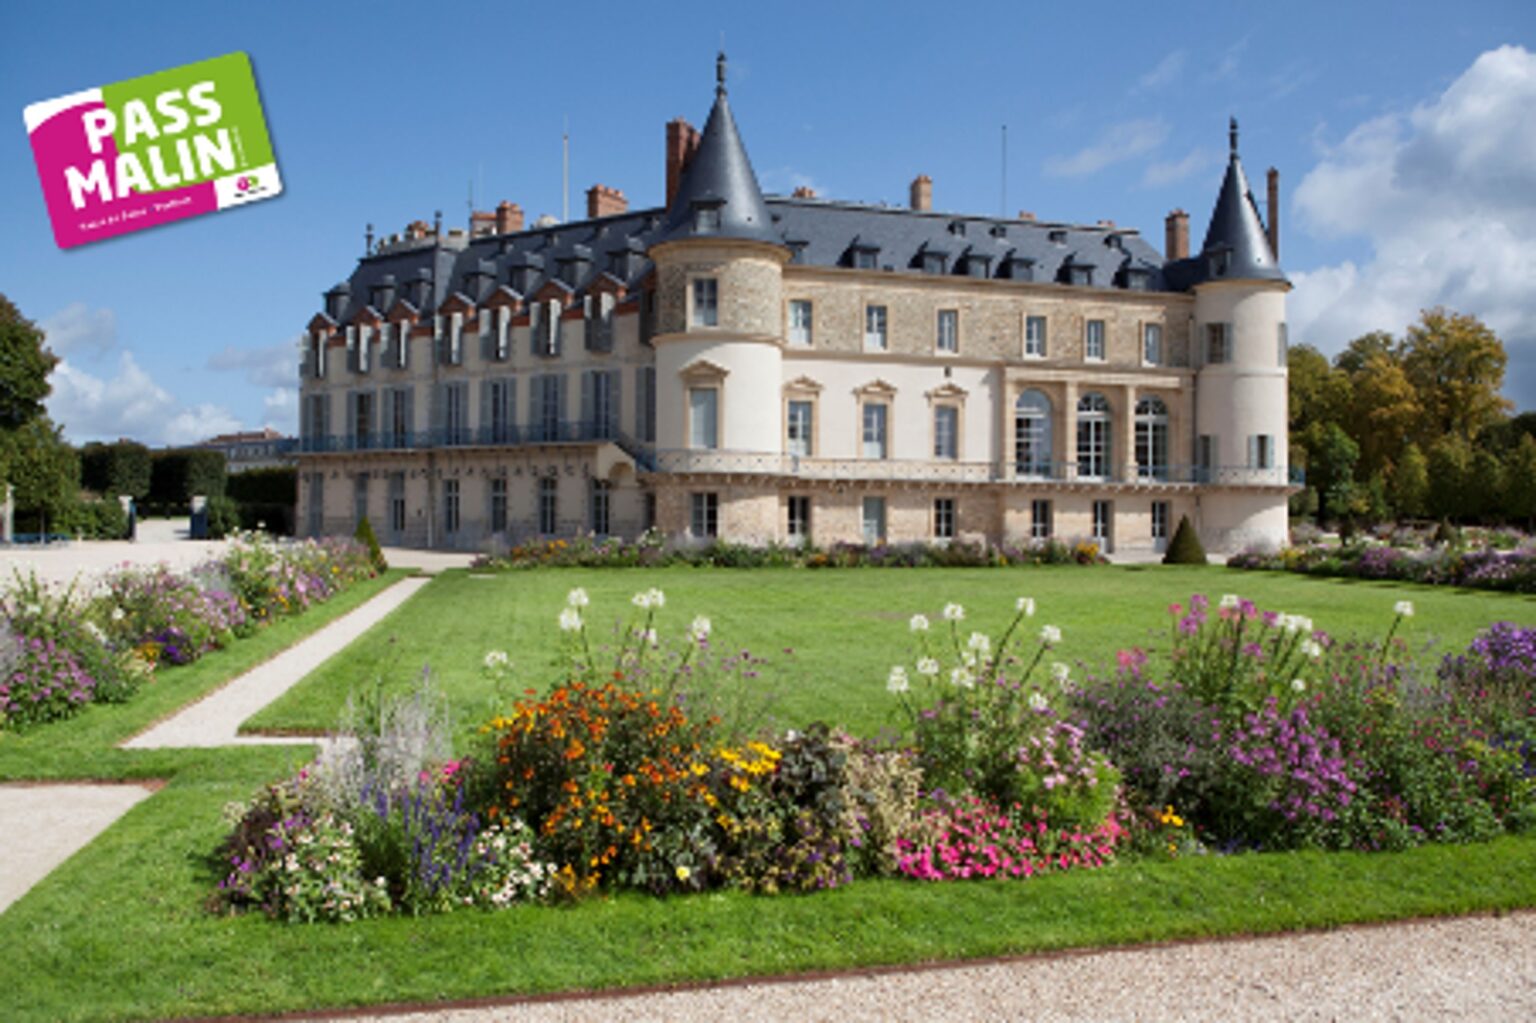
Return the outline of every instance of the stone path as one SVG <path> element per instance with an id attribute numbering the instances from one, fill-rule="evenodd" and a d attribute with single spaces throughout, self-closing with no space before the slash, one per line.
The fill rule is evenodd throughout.
<path id="1" fill-rule="evenodd" d="M 0 913 L 132 807 L 151 794 L 151 788 L 138 785 L 40 784 L 0 786 L 0 887 Z"/>
<path id="2" fill-rule="evenodd" d="M 605 1021 L 795 1021 L 870 1020 L 922 1022 L 952 1020 L 1109 1021 L 1247 1021 L 1342 1020 L 1511 1021 L 1536 1019 L 1536 912 L 1498 917 L 1458 918 L 1260 938 L 1064 954 L 986 963 L 885 971 L 794 981 L 724 985 L 621 996 L 550 999 L 467 1008 L 307 1017 L 356 1023 L 455 1023 Z"/>

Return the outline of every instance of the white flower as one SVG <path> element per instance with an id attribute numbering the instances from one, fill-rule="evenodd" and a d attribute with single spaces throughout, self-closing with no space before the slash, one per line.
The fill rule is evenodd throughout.
<path id="1" fill-rule="evenodd" d="M 966 669 L 975 669 L 978 665 L 978 659 L 976 653 L 970 650 L 966 650 L 961 653 L 961 662 Z"/>
<path id="2" fill-rule="evenodd" d="M 126 613 L 123 608 L 119 606 L 114 606 L 110 614 L 111 620 L 115 622 L 121 621 L 126 617 Z"/>
<path id="3" fill-rule="evenodd" d="M 1289 613 L 1282 613 L 1278 615 L 1276 623 L 1277 627 L 1289 634 L 1293 634 L 1301 631 L 1301 621 L 1300 617 Z"/>
<path id="4" fill-rule="evenodd" d="M 1291 688 L 1294 692 L 1299 694 L 1305 691 L 1307 686 L 1306 681 L 1299 677 L 1293 679 L 1290 684 Z"/>
<path id="5" fill-rule="evenodd" d="M 653 587 L 649 592 L 652 608 L 659 609 L 665 606 L 665 596 L 663 591 L 658 588 Z"/>
<path id="6" fill-rule="evenodd" d="M 981 656 L 986 656 L 990 651 L 990 640 L 988 636 L 981 632 L 973 632 L 970 636 L 967 643 L 968 649 L 974 651 Z"/>
<path id="7" fill-rule="evenodd" d="M 909 621 L 909 628 L 914 633 L 928 631 L 930 622 L 924 614 L 914 614 Z"/>
<path id="8" fill-rule="evenodd" d="M 1045 696 L 1038 692 L 1033 692 L 1029 697 L 1028 702 L 1031 709 L 1037 713 L 1046 711 L 1049 705 Z"/>
<path id="9" fill-rule="evenodd" d="M 1071 669 L 1069 665 L 1063 662 L 1053 662 L 1051 669 L 1051 675 L 1054 681 L 1059 684 L 1063 684 L 1070 680 Z"/>
<path id="10" fill-rule="evenodd" d="M 1032 617 L 1035 613 L 1036 607 L 1034 599 L 1029 597 L 1019 597 L 1016 602 L 1016 611 L 1027 617 Z"/>
<path id="11" fill-rule="evenodd" d="M 665 603 L 664 592 L 657 588 L 652 589 L 633 595 L 632 600 L 633 605 L 643 610 L 656 610 L 662 608 Z"/>
<path id="12" fill-rule="evenodd" d="M 940 666 L 937 660 L 931 657 L 924 657 L 917 662 L 916 669 L 919 674 L 930 677 L 936 677 L 940 671 Z"/>
<path id="13" fill-rule="evenodd" d="M 498 670 L 508 667 L 510 664 L 509 656 L 506 651 L 500 650 L 493 650 L 486 653 L 484 660 L 484 665 L 487 670 Z"/>
<path id="14" fill-rule="evenodd" d="M 1061 630 L 1057 627 L 1053 625 L 1046 625 L 1041 628 L 1039 635 L 1039 639 L 1041 644 L 1047 647 L 1052 647 L 1061 642 L 1062 636 Z"/>
<path id="15" fill-rule="evenodd" d="M 89 634 L 98 642 L 105 642 L 106 638 L 105 633 L 94 622 L 86 621 L 85 626 Z"/>
<path id="16" fill-rule="evenodd" d="M 1403 618 L 1409 618 L 1413 617 L 1415 610 L 1413 603 L 1407 600 L 1403 600 L 1397 602 L 1394 606 L 1394 610 L 1397 615 Z"/>
<path id="17" fill-rule="evenodd" d="M 1240 598 L 1234 594 L 1225 594 L 1220 598 L 1219 605 L 1220 609 L 1232 610 L 1237 608 L 1240 603 Z"/>
<path id="18" fill-rule="evenodd" d="M 567 632 L 573 632 L 582 628 L 582 618 L 579 610 L 573 607 L 566 607 L 561 610 L 558 621 L 560 629 Z"/>
<path id="19" fill-rule="evenodd" d="M 950 676 L 950 680 L 953 685 L 962 688 L 970 688 L 974 687 L 975 681 L 974 676 L 963 667 L 958 667 L 953 669 Z"/>
<path id="20" fill-rule="evenodd" d="M 943 617 L 946 621 L 957 622 L 963 620 L 965 616 L 964 607 L 956 603 L 947 603 L 943 610 Z"/>
<path id="21" fill-rule="evenodd" d="M 689 627 L 689 634 L 693 640 L 700 643 L 705 642 L 712 631 L 712 622 L 707 616 L 697 615 Z"/>
<path id="22" fill-rule="evenodd" d="M 573 589 L 568 593 L 567 600 L 567 606 L 573 608 L 583 608 L 588 606 L 590 602 L 589 596 L 584 588 L 577 587 Z"/>
<path id="23" fill-rule="evenodd" d="M 1323 654 L 1323 648 L 1316 640 L 1308 638 L 1302 641 L 1300 645 L 1301 652 L 1306 656 L 1314 660 L 1320 659 Z"/>
<path id="24" fill-rule="evenodd" d="M 640 634 L 640 639 L 653 648 L 659 646 L 659 639 L 657 630 L 653 628 L 644 630 Z"/>
<path id="25" fill-rule="evenodd" d="M 899 664 L 892 667 L 888 677 L 887 685 L 888 691 L 894 694 L 905 693 L 909 687 L 909 679 L 905 668 Z"/>
<path id="26" fill-rule="evenodd" d="M 22 612 L 25 616 L 32 617 L 40 616 L 42 610 L 39 604 L 35 603 L 29 603 L 23 607 Z"/>

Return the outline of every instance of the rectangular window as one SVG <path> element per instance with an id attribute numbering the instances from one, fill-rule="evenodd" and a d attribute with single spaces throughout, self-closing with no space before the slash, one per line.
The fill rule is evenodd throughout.
<path id="1" fill-rule="evenodd" d="M 1198 435 L 1196 449 L 1196 457 L 1197 467 L 1202 475 L 1202 482 L 1210 482 L 1211 474 L 1216 468 L 1218 459 L 1218 438 L 1213 435 Z"/>
<path id="2" fill-rule="evenodd" d="M 369 479 L 367 475 L 359 475 L 354 478 L 354 530 L 368 515 Z"/>
<path id="3" fill-rule="evenodd" d="M 954 460 L 958 458 L 959 409 L 952 405 L 941 405 L 934 408 L 934 457 L 940 459 Z"/>
<path id="4" fill-rule="evenodd" d="M 313 537 L 318 537 L 324 534 L 324 473 L 316 472 L 309 475 L 308 536 Z"/>
<path id="5" fill-rule="evenodd" d="M 887 308 L 882 305 L 870 305 L 866 308 L 865 349 L 882 351 L 887 348 Z"/>
<path id="6" fill-rule="evenodd" d="M 539 532 L 543 535 L 554 535 L 558 530 L 557 506 L 558 490 L 558 480 L 552 477 L 540 477 L 538 488 L 538 518 Z"/>
<path id="7" fill-rule="evenodd" d="M 444 417 L 443 424 L 445 431 L 444 442 L 451 445 L 467 444 L 470 440 L 468 426 L 468 386 L 466 381 L 452 384 L 444 385 Z"/>
<path id="8" fill-rule="evenodd" d="M 635 379 L 637 396 L 636 401 L 636 434 L 639 441 L 654 442 L 656 437 L 656 406 L 655 369 L 653 365 L 636 369 Z"/>
<path id="9" fill-rule="evenodd" d="M 1169 503 L 1164 501 L 1154 501 L 1151 505 L 1151 534 L 1155 545 L 1160 549 L 1165 545 L 1169 535 Z"/>
<path id="10" fill-rule="evenodd" d="M 538 399 L 533 423 L 538 440 L 553 441 L 560 439 L 563 414 L 563 399 L 564 395 L 563 378 L 556 374 L 547 374 L 537 378 L 535 382 Z"/>
<path id="11" fill-rule="evenodd" d="M 1036 499 L 1031 501 L 1031 511 L 1030 534 L 1033 539 L 1049 539 L 1053 534 L 1052 511 L 1052 504 L 1050 500 Z"/>
<path id="12" fill-rule="evenodd" d="M 689 389 L 689 447 L 696 449 L 716 450 L 719 445 L 718 422 L 718 389 L 711 387 L 697 387 Z"/>
<path id="13" fill-rule="evenodd" d="M 787 446 L 789 454 L 801 457 L 810 457 L 813 453 L 813 402 L 806 400 L 790 400 L 787 407 Z"/>
<path id="14" fill-rule="evenodd" d="M 445 534 L 450 535 L 456 534 L 460 528 L 460 480 L 450 479 L 443 481 L 444 506 L 443 511 L 443 527 Z"/>
<path id="15" fill-rule="evenodd" d="M 617 435 L 619 424 L 619 371 L 601 369 L 587 371 L 582 382 L 583 392 L 583 410 L 585 436 L 595 439 L 612 439 Z"/>
<path id="16" fill-rule="evenodd" d="M 515 405 L 514 391 L 515 381 L 510 379 L 488 381 L 487 399 L 488 407 L 485 411 L 489 422 L 482 424 L 482 433 L 486 434 L 486 440 L 492 443 L 507 443 L 515 440 L 512 422 Z"/>
<path id="17" fill-rule="evenodd" d="M 1102 362 L 1105 358 L 1105 324 L 1103 320 L 1087 320 L 1085 334 L 1085 357 L 1089 360 Z"/>
<path id="18" fill-rule="evenodd" d="M 1288 324 L 1282 321 L 1277 328 L 1277 365 L 1284 367 L 1288 365 Z"/>
<path id="19" fill-rule="evenodd" d="M 1092 538 L 1100 545 L 1101 551 L 1107 550 L 1111 533 L 1112 511 L 1112 502 L 1105 500 L 1094 500 L 1092 508 Z"/>
<path id="20" fill-rule="evenodd" d="M 496 478 L 491 480 L 490 487 L 490 526 L 491 532 L 497 534 L 505 532 L 508 524 L 508 481 L 504 478 Z"/>
<path id="21" fill-rule="evenodd" d="M 692 325 L 699 327 L 714 327 L 718 325 L 718 281 L 714 278 L 694 278 L 693 283 L 693 294 Z"/>
<path id="22" fill-rule="evenodd" d="M 718 496 L 716 492 L 691 493 L 690 535 L 697 538 L 712 538 L 718 536 Z"/>
<path id="23" fill-rule="evenodd" d="M 1231 358 L 1229 325 L 1224 323 L 1212 323 L 1206 325 L 1206 363 L 1211 364 L 1221 364 L 1229 362 Z"/>
<path id="24" fill-rule="evenodd" d="M 1270 435 L 1252 435 L 1249 439 L 1249 460 L 1250 468 L 1259 469 L 1274 469 L 1274 438 Z"/>
<path id="25" fill-rule="evenodd" d="M 1148 365 L 1157 366 L 1163 364 L 1163 329 L 1161 324 L 1149 323 L 1143 326 L 1143 362 Z"/>
<path id="26" fill-rule="evenodd" d="M 388 431 L 389 435 L 386 439 L 387 446 L 397 448 L 410 446 L 412 429 L 411 416 L 411 388 L 399 388 L 391 391 L 389 395 L 389 407 L 387 414 Z"/>
<path id="27" fill-rule="evenodd" d="M 791 300 L 789 304 L 789 341 L 793 346 L 810 347 L 813 342 L 813 320 L 812 303 L 807 300 Z"/>
<path id="28" fill-rule="evenodd" d="M 956 517 L 955 498 L 936 498 L 934 504 L 933 534 L 936 539 L 943 540 L 953 539 L 956 534 Z"/>
<path id="29" fill-rule="evenodd" d="M 594 480 L 591 485 L 591 522 L 590 527 L 593 533 L 600 537 L 610 534 L 610 483 L 605 480 Z"/>
<path id="30" fill-rule="evenodd" d="M 1028 357 L 1044 357 L 1046 353 L 1047 318 L 1043 316 L 1030 316 L 1026 318 L 1024 355 Z"/>
<path id="31" fill-rule="evenodd" d="M 937 314 L 937 325 L 936 346 L 938 351 L 948 353 L 958 353 L 958 310 L 939 310 Z"/>
<path id="32" fill-rule="evenodd" d="M 811 500 L 809 496 L 801 495 L 792 495 L 787 498 L 787 534 L 791 541 L 802 542 L 809 540 L 810 534 Z"/>
<path id="33" fill-rule="evenodd" d="M 870 402 L 863 406 L 862 420 L 863 458 L 882 459 L 887 458 L 887 420 L 888 406 L 882 403 Z"/>
<path id="34" fill-rule="evenodd" d="M 352 425 L 355 441 L 355 448 L 360 450 L 377 446 L 374 442 L 372 427 L 374 414 L 374 394 L 368 391 L 357 392 L 354 398 L 354 420 Z"/>
<path id="35" fill-rule="evenodd" d="M 883 542 L 886 535 L 886 508 L 885 499 L 881 497 L 863 497 L 862 502 L 861 517 L 863 542 L 868 545 L 875 545 Z"/>
<path id="36" fill-rule="evenodd" d="M 406 524 L 405 476 L 402 471 L 391 474 L 389 482 L 389 528 L 392 535 L 398 539 L 405 532 Z"/>

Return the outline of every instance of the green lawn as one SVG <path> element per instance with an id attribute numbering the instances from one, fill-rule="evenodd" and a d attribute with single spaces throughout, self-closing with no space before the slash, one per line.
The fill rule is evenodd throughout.
<path id="1" fill-rule="evenodd" d="M 218 875 L 208 856 L 224 830 L 220 808 L 298 766 L 305 749 L 246 748 L 198 751 L 120 751 L 113 745 L 353 606 L 385 584 L 375 581 L 186 669 L 169 672 L 128 706 L 95 708 L 77 720 L 0 740 L 0 778 L 165 777 L 170 784 L 138 806 L 0 917 L 0 981 L 6 1020 L 148 1019 L 212 1013 L 265 1013 L 389 1002 L 615 987 L 1337 925 L 1342 923 L 1536 906 L 1536 837 L 1390 854 L 1288 854 L 1121 863 L 1104 870 L 1010 882 L 935 885 L 871 880 L 816 896 L 752 897 L 732 892 L 666 900 L 627 895 L 583 904 L 329 926 L 283 926 L 258 917 L 215 917 L 203 908 Z M 1037 623 L 1061 626 L 1065 659 L 1101 662 L 1120 646 L 1161 637 L 1169 601 L 1238 591 L 1268 608 L 1307 613 L 1332 633 L 1380 636 L 1400 598 L 1417 603 L 1408 637 L 1457 648 L 1493 619 L 1536 620 L 1536 599 L 1203 568 L 765 571 L 698 570 L 517 572 L 485 578 L 448 572 L 254 722 L 264 727 L 328 729 L 349 691 L 380 676 L 402 686 L 430 663 L 467 729 L 482 720 L 499 699 L 480 678 L 485 650 L 506 648 L 523 671 L 516 685 L 545 685 L 556 675 L 560 638 L 554 619 L 571 586 L 587 588 L 596 633 L 630 610 L 629 595 L 654 584 L 668 593 L 663 628 L 674 637 L 697 612 L 714 618 L 717 647 L 796 656 L 778 681 L 790 690 L 782 715 L 793 724 L 820 717 L 868 731 L 889 723 L 883 681 L 890 662 L 909 650 L 908 616 L 960 600 L 978 628 L 996 629 L 1022 593 L 1039 601 Z"/>
<path id="2" fill-rule="evenodd" d="M 427 664 L 466 727 L 488 718 L 504 699 L 486 681 L 480 664 L 488 649 L 508 650 L 518 670 L 514 689 L 543 688 L 557 675 L 564 639 L 554 624 L 569 588 L 582 586 L 593 600 L 587 614 L 595 641 L 608 642 L 615 622 L 634 613 L 629 596 L 652 585 L 663 589 L 668 599 L 660 618 L 663 638 L 677 639 L 696 613 L 711 616 L 717 650 L 749 650 L 774 662 L 763 681 L 784 691 L 779 716 L 792 727 L 820 718 L 869 734 L 890 723 L 884 680 L 890 665 L 914 649 L 907 623 L 913 612 L 926 612 L 937 624 L 943 603 L 956 600 L 967 608 L 966 626 L 996 633 L 1011 617 L 1017 596 L 1032 595 L 1039 605 L 1035 625 L 1054 623 L 1064 631 L 1058 658 L 1102 666 L 1123 646 L 1167 643 L 1168 604 L 1200 591 L 1215 599 L 1234 591 L 1269 609 L 1306 614 L 1329 633 L 1381 639 L 1391 622 L 1394 602 L 1412 599 L 1419 613 L 1399 632 L 1416 645 L 1437 642 L 1435 654 L 1464 647 L 1477 631 L 1496 620 L 1536 621 L 1536 597 L 1201 567 L 1152 566 L 1094 567 L 1060 566 L 1002 569 L 733 570 L 680 567 L 658 570 L 550 570 L 481 575 L 453 571 L 440 576 L 346 652 L 248 722 L 250 730 L 324 730 L 333 727 L 349 693 L 382 678 L 392 685 L 408 685 Z"/>

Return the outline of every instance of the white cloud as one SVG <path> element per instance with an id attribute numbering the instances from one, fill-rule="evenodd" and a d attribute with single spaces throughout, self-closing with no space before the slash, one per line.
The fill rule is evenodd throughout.
<path id="1" fill-rule="evenodd" d="M 1148 166 L 1143 175 L 1142 184 L 1147 187 L 1162 187 L 1183 181 L 1203 170 L 1217 165 L 1218 157 L 1214 152 L 1201 147 L 1196 147 L 1180 160 L 1154 162 Z"/>
<path id="2" fill-rule="evenodd" d="M 286 434 L 296 434 L 298 430 L 298 408 L 299 396 L 297 387 L 283 387 L 272 390 L 263 398 L 264 425 Z"/>
<path id="3" fill-rule="evenodd" d="M 1070 155 L 1050 157 L 1045 163 L 1045 172 L 1051 176 L 1076 177 L 1094 173 L 1112 164 L 1128 160 L 1157 148 L 1166 139 L 1169 129 L 1167 122 L 1159 117 L 1122 122 L 1109 126 L 1094 143 Z"/>
<path id="4" fill-rule="evenodd" d="M 1511 354 L 1510 377 L 1536 383 L 1536 251 L 1529 242 L 1536 229 L 1536 56 L 1521 47 L 1508 46 L 1484 53 L 1440 95 L 1410 111 L 1388 114 L 1362 123 L 1328 151 L 1296 189 L 1295 206 L 1301 226 L 1316 237 L 1364 237 L 1372 246 L 1371 258 L 1291 274 L 1297 288 L 1291 302 L 1293 336 L 1332 352 L 1368 329 L 1403 330 L 1425 308 L 1440 305 L 1478 316 L 1502 336 Z M 1511 393 L 1524 408 L 1536 405 L 1536 393 Z"/>
<path id="5" fill-rule="evenodd" d="M 1251 36 L 1244 36 L 1226 50 L 1213 68 L 1207 73 L 1206 78 L 1212 81 L 1224 80 L 1233 76 L 1239 68 L 1242 57 L 1249 43 Z"/>
<path id="6" fill-rule="evenodd" d="M 230 344 L 209 358 L 207 365 L 210 370 L 242 373 L 247 382 L 257 387 L 272 388 L 293 387 L 297 379 L 298 369 L 298 335 L 293 338 L 260 348 L 237 348 Z"/>
<path id="7" fill-rule="evenodd" d="M 75 302 L 42 321 L 40 327 L 44 332 L 49 350 L 61 357 L 84 354 L 104 354 L 116 344 L 116 316 L 111 308 L 91 309 L 82 302 Z"/>
<path id="8" fill-rule="evenodd" d="M 1153 91 L 1169 85 L 1178 79 L 1182 72 L 1187 59 L 1187 51 L 1180 49 L 1169 53 L 1155 66 L 1138 80 L 1136 91 Z"/>
<path id="9" fill-rule="evenodd" d="M 140 366 L 131 351 L 120 351 L 114 374 L 97 376 L 66 359 L 57 366 L 51 376 L 52 393 L 46 403 L 50 416 L 63 427 L 66 438 L 75 443 L 124 437 L 152 445 L 191 443 L 219 433 L 241 428 L 238 419 L 223 407 L 207 403 L 185 408 Z"/>

